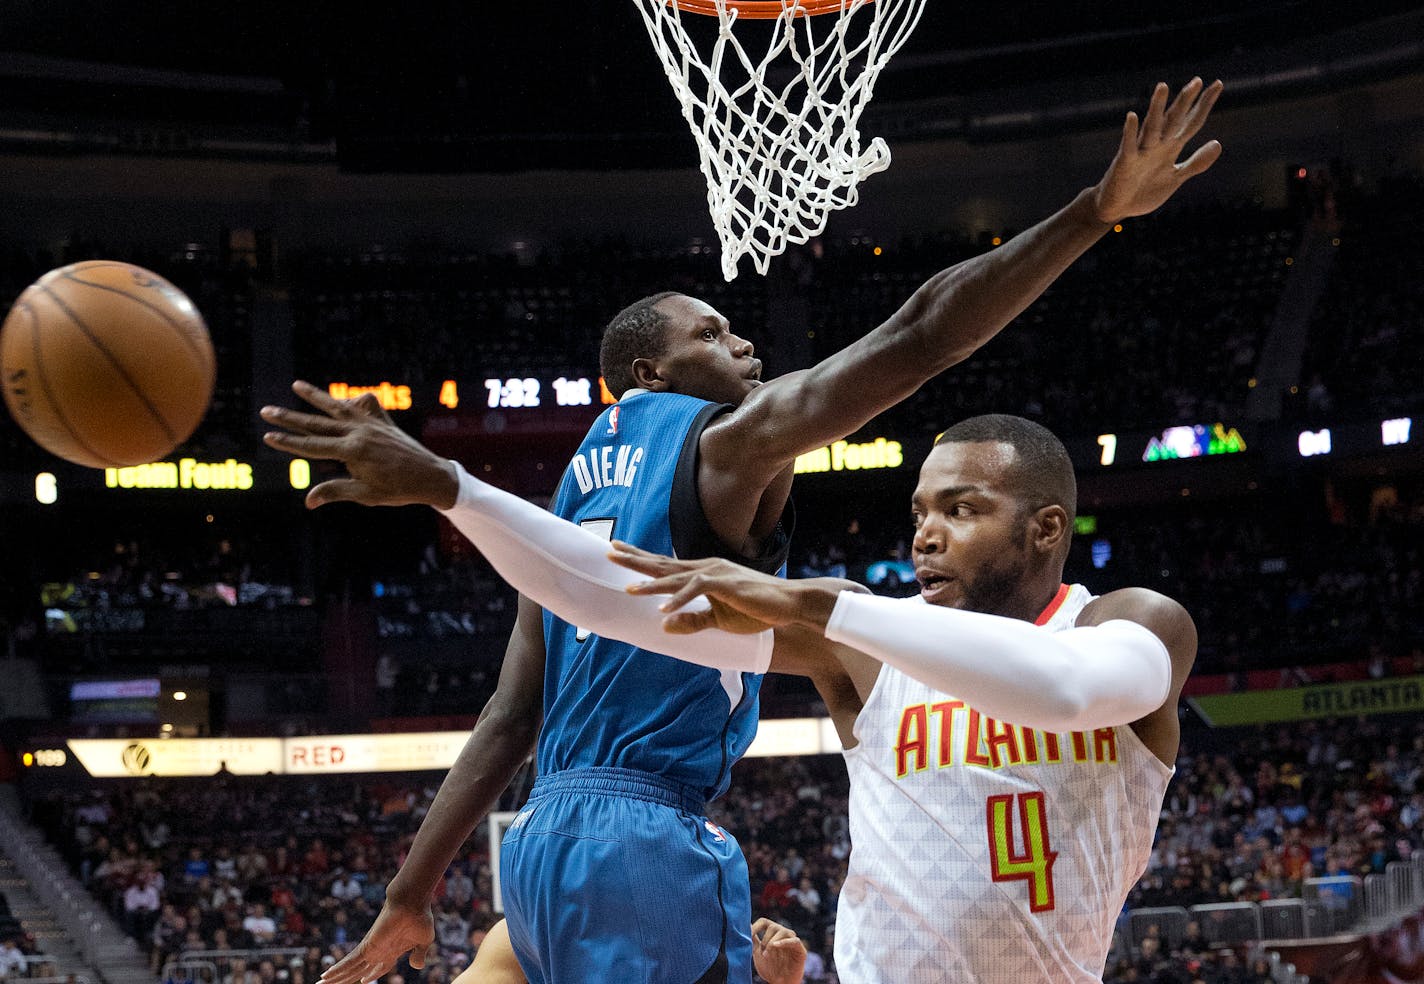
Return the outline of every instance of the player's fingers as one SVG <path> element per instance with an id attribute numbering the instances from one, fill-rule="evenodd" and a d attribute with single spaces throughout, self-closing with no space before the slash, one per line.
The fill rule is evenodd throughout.
<path id="1" fill-rule="evenodd" d="M 1166 83 L 1159 82 L 1154 89 L 1149 105 L 1148 111 L 1143 121 L 1141 143 L 1144 148 L 1155 146 L 1161 139 L 1166 104 L 1170 90 Z"/>
<path id="2" fill-rule="evenodd" d="M 352 404 L 353 408 L 362 415 L 389 423 L 394 423 L 380 402 L 379 398 L 373 393 L 367 392 L 358 397 Z"/>
<path id="3" fill-rule="evenodd" d="M 1182 87 L 1165 112 L 1164 125 L 1169 132 L 1174 132 L 1177 126 L 1193 105 L 1202 87 L 1202 81 L 1200 77 L 1195 77 Z"/>
<path id="4" fill-rule="evenodd" d="M 1224 88 L 1223 83 L 1218 79 L 1208 86 L 1180 124 L 1178 139 L 1184 143 L 1196 135 L 1204 125 Z"/>
<path id="5" fill-rule="evenodd" d="M 765 941 L 768 945 L 779 942 L 783 942 L 789 939 L 794 941 L 797 937 L 796 933 L 787 927 L 774 922 L 765 937 Z"/>
<path id="6" fill-rule="evenodd" d="M 292 434 L 284 432 L 266 432 L 263 437 L 264 443 L 273 448 L 298 456 L 311 458 L 345 460 L 346 446 L 341 438 L 314 435 Z"/>
<path id="7" fill-rule="evenodd" d="M 346 403 L 333 397 L 326 391 L 303 380 L 295 380 L 291 387 L 294 393 L 306 402 L 327 414 L 335 416 L 343 416 L 347 414 L 348 410 Z"/>
<path id="8" fill-rule="evenodd" d="M 654 578 L 648 581 L 636 582 L 625 587 L 625 591 L 630 594 L 643 595 L 672 594 L 682 589 L 692 575 L 685 573 L 676 573 Z"/>
<path id="9" fill-rule="evenodd" d="M 367 503 L 369 496 L 370 488 L 360 481 L 349 478 L 339 478 L 325 481 L 312 488 L 308 493 L 305 500 L 307 507 L 313 509 L 334 502 L 346 502 Z"/>
<path id="10" fill-rule="evenodd" d="M 659 577 L 675 574 L 677 570 L 676 562 L 661 556 L 640 551 L 634 553 L 615 543 L 614 548 L 606 555 L 616 564 L 653 577 Z"/>
<path id="11" fill-rule="evenodd" d="M 1135 111 L 1129 111 L 1125 118 L 1122 137 L 1119 150 L 1119 157 L 1137 150 L 1139 138 L 1139 119 Z"/>
<path id="12" fill-rule="evenodd" d="M 770 927 L 777 925 L 766 917 L 759 917 L 752 925 L 751 933 L 754 940 L 761 941 L 764 931 Z"/>
<path id="13" fill-rule="evenodd" d="M 659 609 L 666 612 L 675 612 L 682 608 L 695 599 L 709 591 L 709 582 L 703 575 L 695 574 L 686 578 L 684 583 L 675 590 L 668 599 L 660 604 Z"/>
<path id="14" fill-rule="evenodd" d="M 323 972 L 318 979 L 319 984 L 355 984 L 360 978 L 366 962 L 359 955 L 359 950 L 349 955 Z"/>
<path id="15" fill-rule="evenodd" d="M 394 958 L 377 963 L 368 963 L 360 978 L 361 984 L 373 984 L 391 970 L 395 962 Z"/>
<path id="16" fill-rule="evenodd" d="M 709 608 L 696 611 L 686 612 L 679 612 L 666 616 L 663 620 L 663 630 L 670 634 L 692 634 L 717 627 L 716 615 Z"/>
<path id="17" fill-rule="evenodd" d="M 428 943 L 427 945 L 418 945 L 411 950 L 408 959 L 411 967 L 418 970 L 424 968 L 429 947 Z"/>
<path id="18" fill-rule="evenodd" d="M 266 406 L 261 409 L 260 416 L 264 421 L 299 433 L 332 436 L 342 436 L 350 430 L 349 425 L 330 417 L 304 413 L 277 406 Z"/>
<path id="19" fill-rule="evenodd" d="M 1176 167 L 1183 182 L 1203 173 L 1212 166 L 1221 155 L 1223 146 L 1217 140 L 1212 140 L 1198 149 L 1189 159 Z"/>

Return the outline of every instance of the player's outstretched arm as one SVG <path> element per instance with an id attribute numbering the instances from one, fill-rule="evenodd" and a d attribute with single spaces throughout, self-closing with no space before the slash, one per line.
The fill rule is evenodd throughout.
<path id="1" fill-rule="evenodd" d="M 366 984 L 388 973 L 400 957 L 408 953 L 412 967 L 422 968 L 434 935 L 431 900 L 436 884 L 470 834 L 489 811 L 534 747 L 542 711 L 544 656 L 542 617 L 538 606 L 521 597 L 517 623 L 506 652 L 498 686 L 466 744 L 444 781 L 419 829 L 406 859 L 388 886 L 385 904 L 368 933 L 353 951 L 322 974 L 321 984 Z"/>
<path id="2" fill-rule="evenodd" d="M 263 408 L 262 419 L 287 429 L 265 435 L 266 444 L 290 453 L 339 460 L 347 466 L 349 477 L 322 482 L 307 494 L 309 507 L 342 500 L 368 505 L 428 504 L 437 508 L 466 536 L 514 589 L 565 620 L 598 634 L 662 652 L 673 642 L 661 629 L 657 599 L 629 596 L 623 589 L 639 577 L 607 559 L 607 542 L 591 532 L 479 480 L 454 463 L 439 457 L 399 429 L 369 393 L 355 401 L 340 401 L 300 380 L 292 389 L 322 414 L 309 414 L 276 407 Z M 714 653 L 723 667 L 764 673 L 771 658 L 772 638 L 769 633 L 729 637 L 719 633 L 677 642 L 690 660 L 700 662 Z M 692 607 L 706 607 L 707 602 L 698 598 Z"/>
<path id="3" fill-rule="evenodd" d="M 1201 129 L 1222 89 L 1219 81 L 1205 87 L 1195 78 L 1170 103 L 1168 86 L 1159 83 L 1143 120 L 1129 112 L 1115 157 L 1098 184 L 1082 192 L 1065 208 L 994 250 L 951 267 L 931 278 L 884 324 L 815 367 L 774 379 L 751 393 L 734 415 L 709 429 L 701 445 L 713 468 L 745 476 L 749 467 L 773 475 L 794 456 L 843 437 L 916 391 L 924 382 L 974 353 L 1034 301 L 1063 271 L 1120 220 L 1154 211 L 1191 178 L 1210 168 L 1222 150 L 1213 140 L 1182 161 L 1185 147 Z"/>
<path id="4" fill-rule="evenodd" d="M 1179 604 L 1154 593 L 1113 594 L 1089 605 L 1076 628 L 1051 633 L 1023 620 L 875 597 L 832 578 L 782 582 L 723 560 L 676 560 L 617 543 L 611 556 L 617 562 L 654 579 L 627 589 L 637 595 L 667 595 L 665 625 L 669 632 L 698 632 L 710 627 L 751 629 L 761 624 L 778 627 L 777 654 L 771 669 L 810 672 L 804 628 L 818 631 L 829 641 L 865 654 L 943 692 L 953 693 L 989 716 L 1059 733 L 1138 722 L 1171 703 L 1195 657 L 1196 636 L 1189 617 Z M 698 593 L 712 600 L 704 611 L 675 611 Z M 779 658 L 783 649 L 797 656 L 790 666 Z"/>

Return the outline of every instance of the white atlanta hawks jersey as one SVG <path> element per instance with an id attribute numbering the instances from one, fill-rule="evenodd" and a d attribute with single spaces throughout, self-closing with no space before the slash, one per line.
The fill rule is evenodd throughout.
<path id="1" fill-rule="evenodd" d="M 992 719 L 886 665 L 854 726 L 859 745 L 845 753 L 850 779 L 849 811 L 852 852 L 838 910 L 835 956 L 842 984 L 1023 984 L 1100 981 L 1116 920 L 1128 892 L 1145 869 L 1171 770 L 1149 751 L 1129 726 L 1054 735 Z M 1082 585 L 1065 586 L 1036 622 L 1049 632 L 1070 628 L 1092 596 Z"/>

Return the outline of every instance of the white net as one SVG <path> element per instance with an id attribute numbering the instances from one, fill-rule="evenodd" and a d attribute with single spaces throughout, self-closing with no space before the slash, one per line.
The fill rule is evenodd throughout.
<path id="1" fill-rule="evenodd" d="M 754 22 L 738 13 L 738 0 L 635 0 L 695 138 L 707 184 L 710 213 L 721 243 L 723 275 L 734 280 L 740 258 L 749 255 L 758 273 L 766 274 L 770 258 L 823 232 L 831 211 L 856 205 L 860 180 L 889 166 L 891 152 L 879 136 L 864 145 L 857 125 L 879 74 L 916 26 L 927 0 L 842 0 L 814 5 L 831 12 L 808 15 L 809 0 L 739 6 L 770 8 L 776 16 Z M 715 26 L 715 38 L 694 40 Z"/>

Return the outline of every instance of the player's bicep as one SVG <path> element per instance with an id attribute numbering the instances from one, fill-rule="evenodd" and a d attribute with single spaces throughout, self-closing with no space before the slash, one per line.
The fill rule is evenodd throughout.
<path id="1" fill-rule="evenodd" d="M 879 414 L 909 397 L 928 379 L 961 357 L 948 358 L 926 348 L 922 337 L 913 330 L 902 312 L 869 334 L 812 367 L 780 376 L 751 392 L 741 406 L 716 426 L 738 435 L 733 445 L 736 449 L 757 448 L 758 457 L 780 462 L 824 446 L 855 431 Z"/>
<path id="2" fill-rule="evenodd" d="M 1191 671 L 1197 652 L 1197 633 L 1193 620 L 1180 603 L 1154 591 L 1142 588 L 1127 588 L 1109 593 L 1091 602 L 1078 617 L 1076 624 L 1080 626 L 1095 626 L 1111 620 L 1126 620 L 1141 625 L 1153 633 L 1167 649 L 1172 665 L 1171 702 L 1175 701 Z"/>

